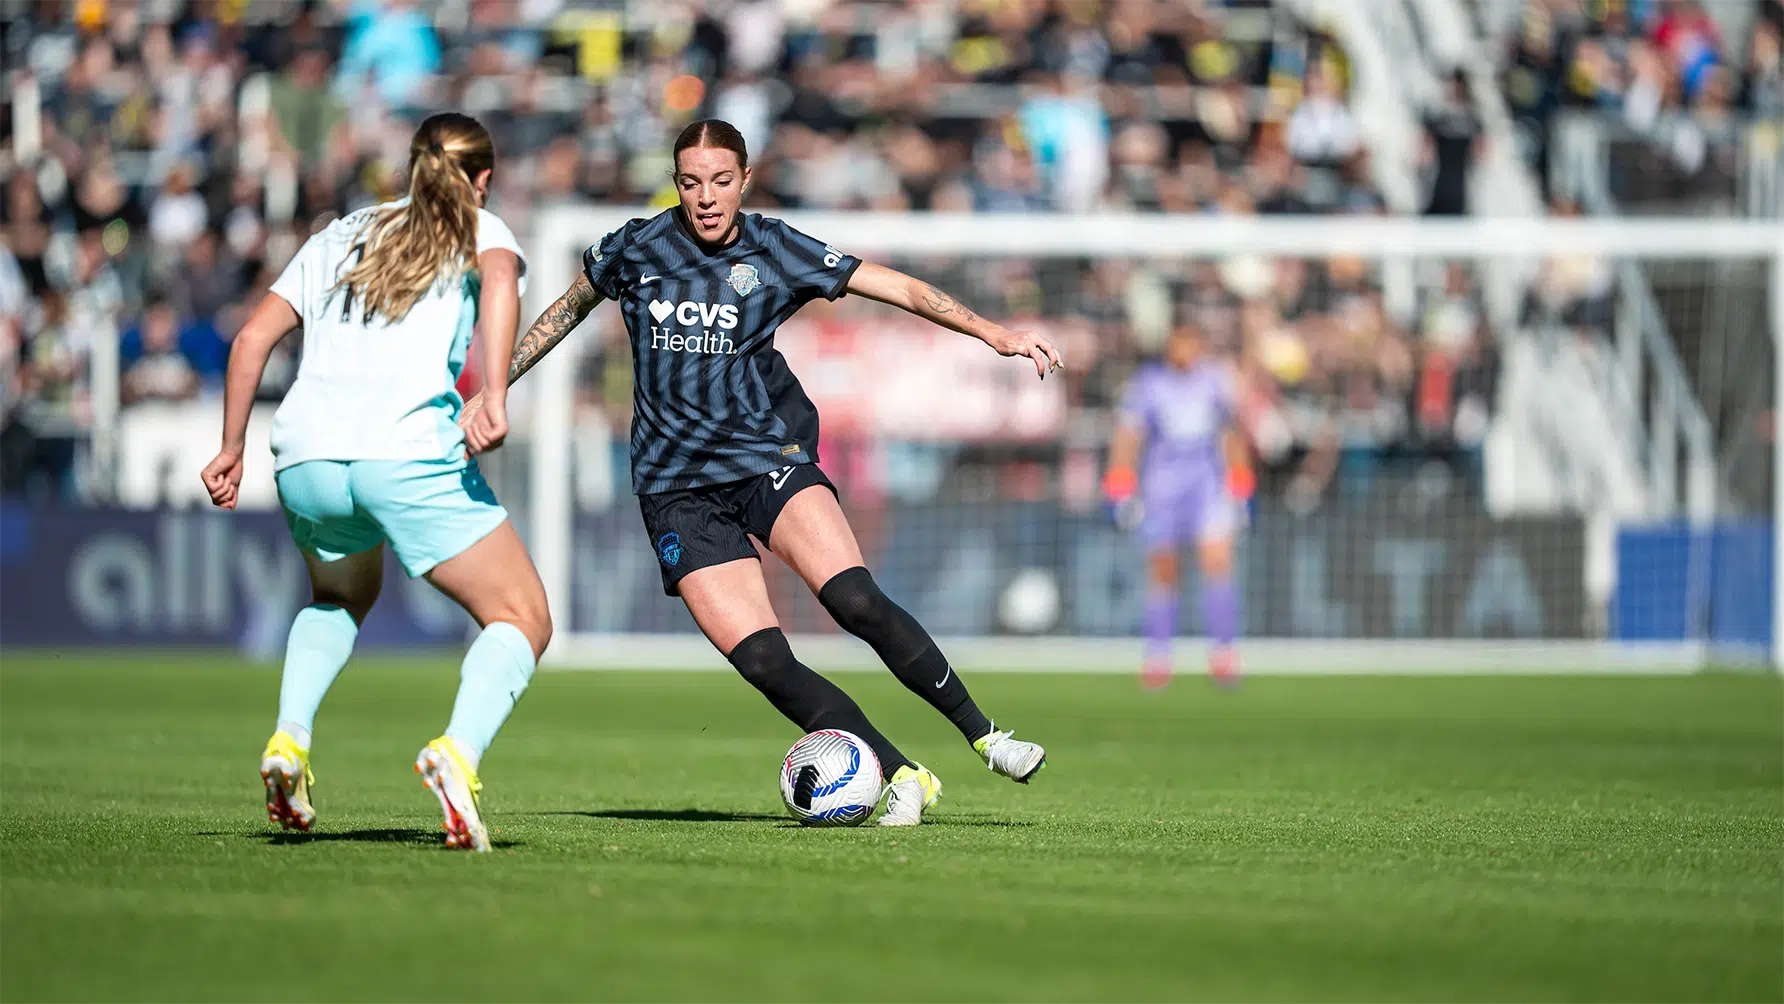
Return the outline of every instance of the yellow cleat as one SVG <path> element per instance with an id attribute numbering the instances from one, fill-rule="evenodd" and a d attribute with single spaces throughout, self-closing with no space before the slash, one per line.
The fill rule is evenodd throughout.
<path id="1" fill-rule="evenodd" d="M 934 805 L 941 795 L 942 785 L 938 777 L 920 764 L 913 768 L 909 766 L 900 767 L 887 784 L 887 808 L 877 824 L 883 826 L 914 826 L 922 822 L 922 814 Z"/>
<path id="2" fill-rule="evenodd" d="M 446 846 L 479 852 L 491 851 L 488 833 L 480 814 L 480 780 L 463 755 L 456 741 L 442 735 L 428 744 L 419 754 L 415 766 L 425 785 L 439 799 L 444 816 L 443 828 L 446 832 Z"/>
<path id="3" fill-rule="evenodd" d="M 260 769 L 266 793 L 266 804 L 269 820 L 277 822 L 286 830 L 309 831 L 316 815 L 308 792 L 315 778 L 309 767 L 309 750 L 299 747 L 291 735 L 282 730 L 274 733 L 263 752 Z"/>

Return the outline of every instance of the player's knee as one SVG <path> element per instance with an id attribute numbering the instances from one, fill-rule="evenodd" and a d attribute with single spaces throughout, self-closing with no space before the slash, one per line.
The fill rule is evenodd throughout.
<path id="1" fill-rule="evenodd" d="M 775 688 L 797 663 L 783 631 L 778 627 L 768 627 L 755 632 L 736 644 L 727 655 L 727 659 L 745 680 L 758 690 L 766 692 Z"/>
<path id="2" fill-rule="evenodd" d="M 1160 550 L 1152 555 L 1148 562 L 1149 580 L 1154 587 L 1169 589 L 1174 588 L 1179 580 L 1177 559 L 1175 552 L 1170 550 Z"/>
<path id="3" fill-rule="evenodd" d="M 826 582 L 817 593 L 819 601 L 841 627 L 853 634 L 864 636 L 877 635 L 889 624 L 895 607 L 891 600 L 881 591 L 866 568 L 858 566 L 839 573 Z"/>
<path id="4" fill-rule="evenodd" d="M 356 624 L 362 625 L 379 596 L 380 584 L 374 582 L 349 588 L 333 585 L 315 584 L 312 589 L 312 604 L 331 605 L 345 610 Z"/>
<path id="5" fill-rule="evenodd" d="M 542 593 L 535 595 L 529 593 L 508 597 L 492 615 L 486 618 L 485 623 L 508 623 L 520 631 L 532 645 L 536 657 L 542 655 L 553 634 L 553 624 L 546 601 Z"/>
<path id="6" fill-rule="evenodd" d="M 554 630 L 553 623 L 546 602 L 541 598 L 536 601 L 530 601 L 522 605 L 515 624 L 533 645 L 535 657 L 541 656 L 548 645 Z"/>
<path id="7" fill-rule="evenodd" d="M 1222 578 L 1229 576 L 1233 565 L 1233 550 L 1230 542 L 1226 540 L 1210 540 L 1202 544 L 1199 550 L 1199 561 L 1200 569 L 1204 576 Z"/>

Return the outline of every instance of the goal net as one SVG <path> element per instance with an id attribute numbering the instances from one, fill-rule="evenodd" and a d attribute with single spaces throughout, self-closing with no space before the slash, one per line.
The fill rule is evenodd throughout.
<path id="1" fill-rule="evenodd" d="M 961 667 L 1110 671 L 1135 668 L 1146 564 L 1140 545 L 1100 499 L 1099 482 L 1123 382 L 1184 324 L 1241 373 L 1239 418 L 1260 472 L 1237 553 L 1246 667 L 1259 671 L 1670 671 L 1718 662 L 1768 661 L 1775 626 L 1776 376 L 1784 239 L 1768 224 L 1727 222 L 988 216 L 785 213 L 790 224 L 845 251 L 913 273 L 1008 325 L 1044 330 L 1068 356 L 1066 377 L 1037 382 L 1032 366 L 868 300 L 814 301 L 781 327 L 776 342 L 823 416 L 822 455 L 878 581 L 932 631 Z M 722 666 L 678 601 L 664 596 L 626 473 L 632 354 L 613 305 L 605 304 L 523 383 L 517 443 L 494 473 L 529 536 L 560 629 L 548 658 L 562 666 L 657 668 Z M 529 318 L 567 288 L 589 243 L 645 210 L 582 206 L 541 211 L 532 246 Z M 763 564 L 777 612 L 803 658 L 822 669 L 874 665 L 871 651 L 838 631 L 797 577 L 771 557 Z M 1182 560 L 1180 652 L 1186 666 L 1197 660 L 1200 620 L 1193 550 Z"/>

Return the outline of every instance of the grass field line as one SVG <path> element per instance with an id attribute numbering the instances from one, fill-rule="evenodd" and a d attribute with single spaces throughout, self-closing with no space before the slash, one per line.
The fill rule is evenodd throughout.
<path id="1" fill-rule="evenodd" d="M 1594 641 L 1246 639 L 1238 647 L 1248 675 L 1574 675 L 1588 673 L 1664 675 L 1698 672 L 1720 660 L 1757 667 L 1756 653 L 1722 653 L 1699 643 L 1621 643 Z M 1035 637 L 942 637 L 936 641 L 954 664 L 973 672 L 1134 674 L 1144 653 L 1142 638 Z M 640 667 L 668 670 L 732 670 L 702 636 L 687 634 L 620 634 L 562 633 L 554 640 L 543 661 L 546 668 L 574 670 L 636 669 Z M 795 634 L 788 639 L 803 662 L 825 671 L 880 670 L 884 668 L 867 645 L 847 635 Z M 1183 638 L 1175 649 L 1179 667 L 1196 671 L 1206 664 L 1206 642 Z"/>

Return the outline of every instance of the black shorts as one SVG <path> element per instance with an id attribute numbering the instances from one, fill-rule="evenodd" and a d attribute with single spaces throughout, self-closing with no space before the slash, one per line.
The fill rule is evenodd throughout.
<path id="1" fill-rule="evenodd" d="M 639 496 L 643 522 L 658 560 L 666 595 L 677 596 L 679 579 L 696 570 L 744 558 L 760 558 L 748 537 L 753 536 L 767 546 L 771 529 L 786 503 L 804 488 L 821 484 L 835 494 L 836 488 L 816 464 L 801 464 L 729 483 Z"/>

